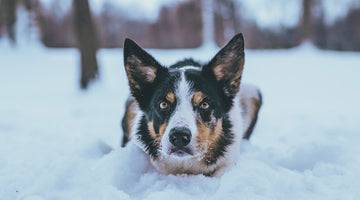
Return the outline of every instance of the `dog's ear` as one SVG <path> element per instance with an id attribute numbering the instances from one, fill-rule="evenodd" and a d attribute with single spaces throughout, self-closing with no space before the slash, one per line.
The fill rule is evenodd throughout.
<path id="1" fill-rule="evenodd" d="M 215 56 L 208 64 L 203 67 L 202 74 L 206 77 L 213 79 L 219 84 L 225 92 L 226 95 L 233 98 L 238 92 L 240 88 L 241 75 L 243 70 L 244 60 L 244 39 L 241 33 L 233 37 L 230 42 L 227 43 Z"/>
<path id="2" fill-rule="evenodd" d="M 163 67 L 149 54 L 133 41 L 127 38 L 124 43 L 124 62 L 125 68 L 129 82 L 130 88 L 132 94 L 141 105 L 141 100 L 146 101 L 142 98 L 151 96 L 153 91 L 154 86 L 157 80 L 158 75 L 168 70 Z"/>

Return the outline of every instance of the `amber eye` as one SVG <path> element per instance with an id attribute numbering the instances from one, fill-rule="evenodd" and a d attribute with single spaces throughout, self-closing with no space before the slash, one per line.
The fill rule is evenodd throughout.
<path id="1" fill-rule="evenodd" d="M 168 103 L 163 101 L 163 103 L 162 101 L 159 105 L 160 109 L 164 109 L 163 110 L 168 108 Z"/>
<path id="2" fill-rule="evenodd" d="M 209 103 L 205 102 L 202 102 L 200 106 L 201 108 L 201 109 L 205 110 L 209 108 L 210 107 Z"/>

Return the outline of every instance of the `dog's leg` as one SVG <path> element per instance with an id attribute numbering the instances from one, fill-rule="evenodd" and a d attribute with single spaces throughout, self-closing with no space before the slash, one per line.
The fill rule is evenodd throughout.
<path id="1" fill-rule="evenodd" d="M 262 104 L 262 98 L 260 90 L 257 87 L 250 85 L 243 84 L 239 87 L 241 87 L 240 92 L 240 101 L 243 112 L 242 111 L 242 116 L 244 120 L 244 128 L 243 139 L 249 139 L 252 133 L 256 123 L 258 117 L 258 113 Z"/>
<path id="2" fill-rule="evenodd" d="M 128 142 L 131 138 L 131 130 L 133 122 L 134 118 L 135 119 L 137 107 L 137 104 L 135 100 L 132 96 L 129 96 L 129 97 L 127 100 L 125 107 L 125 113 L 122 120 L 123 138 L 121 145 L 121 147 L 125 147 Z"/>

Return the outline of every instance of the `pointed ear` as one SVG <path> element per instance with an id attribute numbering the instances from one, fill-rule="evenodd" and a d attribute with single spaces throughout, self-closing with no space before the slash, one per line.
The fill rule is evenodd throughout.
<path id="1" fill-rule="evenodd" d="M 215 56 L 208 64 L 203 67 L 202 74 L 206 77 L 216 80 L 218 84 L 222 87 L 226 95 L 230 97 L 234 97 L 238 92 L 240 88 L 240 82 L 243 69 L 244 61 L 244 39 L 241 33 L 233 37 L 230 42 L 227 43 Z"/>
<path id="2" fill-rule="evenodd" d="M 124 62 L 125 68 L 129 82 L 131 93 L 138 101 L 142 101 L 138 98 L 153 94 L 152 93 L 153 87 L 159 74 L 168 70 L 163 67 L 149 54 L 133 41 L 127 38 L 124 43 Z"/>

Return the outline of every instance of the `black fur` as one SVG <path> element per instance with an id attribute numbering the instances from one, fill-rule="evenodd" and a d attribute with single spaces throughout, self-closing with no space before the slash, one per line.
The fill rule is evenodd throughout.
<path id="1" fill-rule="evenodd" d="M 158 156 L 158 150 L 156 145 L 156 141 L 151 137 L 147 126 L 147 121 L 145 117 L 145 116 L 141 119 L 140 124 L 140 125 L 136 134 L 137 134 L 137 136 L 143 144 L 144 145 L 146 150 L 151 157 L 151 158 L 155 160 Z"/>
<path id="2" fill-rule="evenodd" d="M 201 71 L 191 70 L 187 70 L 186 74 L 187 80 L 192 84 L 192 88 L 195 92 L 200 91 L 208 97 L 205 99 L 210 105 L 211 110 L 202 111 L 198 108 L 196 108 L 200 114 L 203 121 L 209 123 L 211 119 L 211 114 L 213 114 L 216 119 L 222 118 L 222 126 L 223 132 L 221 136 L 216 145 L 216 149 L 213 150 L 211 159 L 208 159 L 205 161 L 207 165 L 211 165 L 216 163 L 219 158 L 223 156 L 226 151 L 227 146 L 233 143 L 234 136 L 231 131 L 232 125 L 228 117 L 228 113 L 233 103 L 233 98 L 227 96 L 222 89 L 212 77 L 204 77 Z"/>
<path id="3" fill-rule="evenodd" d="M 203 92 L 205 95 L 209 97 L 209 102 L 212 106 L 210 107 L 216 107 L 218 110 L 214 113 L 216 118 L 222 117 L 221 114 L 223 113 L 227 113 L 230 109 L 232 105 L 232 102 L 233 98 L 226 95 L 221 85 L 217 84 L 216 80 L 213 77 L 213 75 L 203 73 L 204 69 L 202 71 L 192 70 L 187 70 L 185 74 L 188 81 L 192 84 L 192 88 L 194 92 L 199 91 Z"/>
<path id="4" fill-rule="evenodd" d="M 177 102 L 171 103 L 166 100 L 166 94 L 175 90 L 174 88 L 176 83 L 180 76 L 180 73 L 176 72 L 172 72 L 168 74 L 168 77 L 161 79 L 158 82 L 155 86 L 153 93 L 149 99 L 145 101 L 140 101 L 144 104 L 141 106 L 145 116 L 141 119 L 140 126 L 136 134 L 138 135 L 153 159 L 157 159 L 157 148 L 155 144 L 155 140 L 149 135 L 149 131 L 147 125 L 148 122 L 153 121 L 153 125 L 154 127 L 155 133 L 159 133 L 160 126 L 168 121 L 173 111 L 175 110 Z M 166 110 L 161 110 L 159 106 L 161 101 L 166 101 L 169 105 Z"/>
<path id="5" fill-rule="evenodd" d="M 213 151 L 213 156 L 209 159 L 206 160 L 206 164 L 209 165 L 215 164 L 219 158 L 223 156 L 227 149 L 227 146 L 233 143 L 234 138 L 234 134 L 232 133 L 230 129 L 231 129 L 232 125 L 230 121 L 226 115 L 223 119 L 223 123 L 222 127 L 223 129 L 223 133 L 220 138 L 217 142 L 216 148 Z"/>

